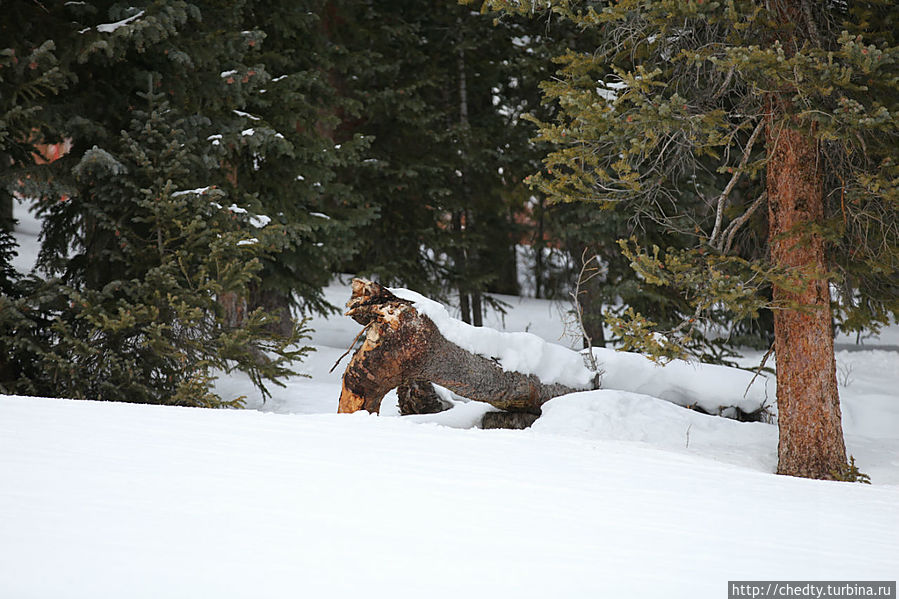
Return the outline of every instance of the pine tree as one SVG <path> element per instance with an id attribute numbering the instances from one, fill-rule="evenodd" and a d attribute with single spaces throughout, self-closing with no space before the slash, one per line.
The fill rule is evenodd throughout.
<path id="1" fill-rule="evenodd" d="M 0 26 L 0 229 L 8 231 L 12 228 L 13 191 L 19 179 L 34 175 L 34 155 L 39 154 L 38 145 L 47 129 L 43 115 L 44 101 L 66 87 L 70 79 L 60 67 L 52 34 L 56 28 L 54 24 L 43 21 L 40 27 L 36 21 L 41 22 L 42 12 L 35 3 L 3 2 L 0 6 L 5 16 Z"/>
<path id="2" fill-rule="evenodd" d="M 284 362 L 301 357 L 307 351 L 286 349 L 298 340 L 301 331 L 282 339 L 264 332 L 265 316 L 260 310 L 249 315 L 239 328 L 230 327 L 222 320 L 222 308 L 217 299 L 227 292 L 243 293 L 261 265 L 255 257 L 280 230 L 249 218 L 235 205 L 226 208 L 227 194 L 214 187 L 179 189 L 201 166 L 196 162 L 198 139 L 189 137 L 164 102 L 149 113 L 135 110 L 133 127 L 122 135 L 121 152 L 116 157 L 98 148 L 85 153 L 74 172 L 89 194 L 104 198 L 91 214 L 96 236 L 100 231 L 116 239 L 119 251 L 109 249 L 95 259 L 105 260 L 122 278 L 108 281 L 101 287 L 66 288 L 70 310 L 53 324 L 61 339 L 43 360 L 62 394 L 73 397 L 214 406 L 222 402 L 209 388 L 215 370 L 244 369 L 264 391 L 263 378 L 275 379 L 288 373 Z M 275 361 L 264 356 L 264 349 L 281 355 Z"/>
<path id="3" fill-rule="evenodd" d="M 693 311 L 660 342 L 650 323 L 636 313 L 613 322 L 624 335 L 646 343 L 654 353 L 680 354 L 700 322 L 725 306 L 732 321 L 756 315 L 762 307 L 775 308 L 774 331 L 778 365 L 779 473 L 833 479 L 846 465 L 834 368 L 829 285 L 836 282 L 843 288 L 833 311 L 846 327 L 875 327 L 897 313 L 895 290 L 899 252 L 896 224 L 896 159 L 898 46 L 893 38 L 898 10 L 890 3 L 816 3 L 782 0 L 764 4 L 746 1 L 673 3 L 624 0 L 611 4 L 554 2 L 551 10 L 586 29 L 598 31 L 603 40 L 593 52 L 569 52 L 561 56 L 558 77 L 545 85 L 546 98 L 560 108 L 556 119 L 541 123 L 541 138 L 556 146 L 537 182 L 553 199 L 618 205 L 634 216 L 662 224 L 668 230 L 694 239 L 687 247 L 666 250 L 634 240 L 621 243 L 625 255 L 645 281 L 681 292 Z M 530 12 L 536 3 L 491 2 L 510 10 Z M 747 242 L 761 229 L 763 249 L 747 248 Z"/>
<path id="4" fill-rule="evenodd" d="M 354 241 L 355 230 L 369 222 L 373 210 L 364 206 L 360 192 L 345 181 L 344 172 L 359 165 L 368 142 L 364 137 L 340 129 L 341 121 L 351 118 L 360 108 L 339 89 L 345 62 L 352 59 L 346 51 L 329 39 L 334 7 L 330 2 L 297 3 L 280 0 L 255 3 L 243 13 L 244 27 L 258 33 L 259 39 L 252 46 L 254 59 L 264 65 L 268 74 L 265 86 L 248 93 L 244 104 L 234 106 L 234 112 L 240 119 L 236 126 L 221 131 L 213 141 L 223 160 L 234 168 L 233 192 L 241 191 L 249 205 L 256 206 L 284 227 L 276 259 L 265 260 L 260 285 L 255 287 L 251 302 L 288 313 L 293 304 L 306 311 L 329 312 L 332 308 L 323 299 L 322 290 L 338 266 L 359 250 Z"/>
<path id="5" fill-rule="evenodd" d="M 438 2 L 425 11 L 409 2 L 385 4 L 347 3 L 330 35 L 354 58 L 342 78 L 342 88 L 363 108 L 343 126 L 372 141 L 362 164 L 348 173 L 364 197 L 377 210 L 378 218 L 355 239 L 363 251 L 349 267 L 390 284 L 401 283 L 440 297 L 457 296 L 462 319 L 478 323 L 489 299 L 487 291 L 516 292 L 514 246 L 522 232 L 513 215 L 523 207 L 523 179 L 539 158 L 528 138 L 534 133 L 532 125 L 519 119 L 539 98 L 535 73 L 547 68 L 548 62 L 531 54 L 538 45 L 526 36 L 541 27 L 519 18 L 494 26 L 494 16 L 480 14 L 454 2 Z"/>
<path id="6" fill-rule="evenodd" d="M 288 361 L 301 358 L 307 348 L 292 348 L 304 331 L 296 324 L 279 336 L 270 330 L 272 319 L 253 309 L 238 323 L 227 321 L 222 302 L 232 293 L 244 298 L 258 281 L 260 261 L 278 250 L 287 230 L 264 214 L 255 214 L 256 197 L 232 189 L 233 166 L 217 151 L 216 138 L 220 131 L 239 130 L 244 117 L 234 111 L 269 80 L 263 65 L 254 62 L 251 50 L 264 36 L 241 27 L 249 3 L 185 2 L 148 2 L 141 8 L 100 1 L 64 4 L 33 16 L 53 32 L 61 69 L 72 82 L 64 94 L 47 101 L 42 119 L 47 131 L 71 139 L 72 149 L 65 157 L 43 167 L 48 176 L 17 180 L 17 191 L 36 200 L 45 221 L 39 267 L 57 280 L 37 281 L 12 307 L 24 320 L 3 323 L 2 342 L 15 352 L 14 364 L 3 380 L 8 388 L 44 394 L 190 405 L 233 405 L 234 400 L 221 401 L 211 390 L 213 371 L 242 368 L 265 393 L 264 382 L 286 375 Z"/>

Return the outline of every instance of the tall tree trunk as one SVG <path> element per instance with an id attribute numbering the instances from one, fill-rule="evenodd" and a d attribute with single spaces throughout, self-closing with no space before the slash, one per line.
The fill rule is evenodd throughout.
<path id="1" fill-rule="evenodd" d="M 458 286 L 461 316 L 463 322 L 470 324 L 477 318 L 476 307 L 472 303 L 472 297 L 469 292 L 470 263 L 467 253 L 465 229 L 470 228 L 471 222 L 466 207 L 454 213 L 454 222 L 459 237 L 458 260 L 457 268 L 460 278 Z M 457 42 L 457 58 L 459 109 L 459 124 L 464 137 L 460 140 L 463 145 L 467 145 L 467 136 L 469 128 L 467 84 L 465 53 L 462 44 L 463 31 L 461 18 L 457 18 L 457 23 L 459 38 Z M 470 190 L 465 181 L 465 167 L 460 164 L 460 170 L 463 187 L 463 205 L 468 206 Z"/>
<path id="2" fill-rule="evenodd" d="M 808 225 L 822 222 L 824 215 L 822 160 L 815 139 L 795 128 L 782 117 L 788 107 L 783 100 L 770 97 L 767 129 L 767 189 L 769 205 L 769 236 L 772 259 L 777 266 L 801 270 L 805 275 L 801 286 L 796 292 L 774 287 L 774 301 L 804 307 L 775 310 L 774 320 L 779 434 L 777 473 L 810 478 L 827 479 L 844 470 L 846 459 L 836 378 L 828 282 L 822 277 L 826 269 L 824 240 L 819 234 L 808 232 Z"/>
<path id="3" fill-rule="evenodd" d="M 457 234 L 459 240 L 458 245 L 453 251 L 453 257 L 457 279 L 457 289 L 459 297 L 460 309 L 460 319 L 467 324 L 471 324 L 471 314 L 470 299 L 466 282 L 468 270 L 463 238 L 464 234 L 463 227 L 463 218 L 461 209 L 452 212 L 452 223 L 454 232 Z"/>
<path id="4" fill-rule="evenodd" d="M 845 470 L 846 460 L 836 376 L 828 281 L 824 278 L 826 266 L 824 238 L 808 229 L 824 219 L 823 164 L 816 140 L 810 131 L 804 131 L 791 115 L 795 110 L 790 99 L 796 92 L 788 85 L 782 89 L 768 94 L 766 116 L 767 190 L 769 206 L 769 241 L 772 260 L 779 267 L 800 271 L 802 283 L 793 291 L 774 286 L 773 297 L 776 304 L 788 304 L 787 309 L 774 310 L 774 323 L 779 434 L 777 473 L 810 478 L 829 479 Z M 803 11 L 804 0 L 780 0 L 772 5 L 780 26 L 776 36 L 788 57 L 805 44 L 820 45 L 810 13 Z"/>
<path id="5" fill-rule="evenodd" d="M 14 199 L 12 194 L 4 188 L 0 190 L 0 230 L 13 231 L 14 227 Z M 4 152 L 0 152 L 0 168 L 5 169 L 12 165 L 12 160 L 9 154 Z"/>
<path id="6" fill-rule="evenodd" d="M 538 202 L 536 213 L 537 221 L 537 227 L 532 248 L 534 253 L 535 298 L 542 298 L 544 293 L 542 284 L 544 277 L 543 257 L 545 228 L 545 199 L 541 196 Z"/>
<path id="7" fill-rule="evenodd" d="M 483 325 L 483 307 L 482 296 L 479 291 L 473 291 L 471 295 L 472 324 L 479 327 Z"/>
<path id="8" fill-rule="evenodd" d="M 290 296 L 280 290 L 269 288 L 263 288 L 257 284 L 253 284 L 250 288 L 249 310 L 261 308 L 272 317 L 272 321 L 266 326 L 268 330 L 283 337 L 290 337 L 294 330 L 294 323 L 291 308 Z"/>

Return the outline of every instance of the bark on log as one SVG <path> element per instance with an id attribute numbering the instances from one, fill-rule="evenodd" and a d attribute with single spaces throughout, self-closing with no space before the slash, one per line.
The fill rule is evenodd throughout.
<path id="1" fill-rule="evenodd" d="M 471 353 L 446 339 L 429 317 L 417 311 L 410 301 L 399 298 L 378 283 L 354 278 L 346 314 L 367 327 L 365 341 L 355 353 L 344 374 L 338 412 L 347 413 L 362 410 L 378 413 L 382 399 L 387 392 L 405 383 L 418 380 L 436 383 L 463 397 L 486 402 L 506 411 L 540 414 L 540 406 L 551 398 L 578 390 L 559 384 L 543 384 L 536 375 L 505 371 L 491 359 Z"/>
<path id="2" fill-rule="evenodd" d="M 538 416 L 534 414 L 518 412 L 488 412 L 483 417 L 481 424 L 481 429 L 507 429 L 522 430 L 530 427 L 536 420 Z"/>
<path id="3" fill-rule="evenodd" d="M 434 414 L 450 409 L 452 405 L 439 396 L 430 382 L 425 380 L 413 380 L 402 383 L 397 387 L 398 405 L 401 415 Z"/>

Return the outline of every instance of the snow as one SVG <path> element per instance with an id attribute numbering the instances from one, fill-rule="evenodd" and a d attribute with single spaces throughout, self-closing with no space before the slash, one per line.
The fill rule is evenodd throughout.
<path id="1" fill-rule="evenodd" d="M 257 228 L 262 228 L 266 226 L 271 222 L 271 218 L 266 215 L 260 215 L 262 214 L 252 216 L 249 221 L 251 225 Z"/>
<path id="2" fill-rule="evenodd" d="M 103 33 L 110 33 L 134 21 L 144 15 L 145 11 L 142 10 L 132 16 L 113 23 L 102 24 L 95 27 L 97 31 Z"/>
<path id="3" fill-rule="evenodd" d="M 34 269 L 40 248 L 39 236 L 41 231 L 41 221 L 28 209 L 27 202 L 18 198 L 14 198 L 14 216 L 18 222 L 13 233 L 14 238 L 18 246 L 17 254 L 12 259 L 12 266 L 19 272 L 25 274 L 29 273 Z"/>
<path id="4" fill-rule="evenodd" d="M 197 188 L 189 190 L 184 190 L 176 191 L 171 194 L 171 198 L 192 194 L 202 194 L 208 191 L 214 187 L 212 186 L 207 186 L 202 188 Z"/>
<path id="5" fill-rule="evenodd" d="M 342 314 L 312 318 L 311 354 L 296 368 L 303 376 L 289 377 L 265 403 L 245 375 L 221 375 L 216 388 L 225 398 L 247 395 L 248 410 L 216 410 L 0 396 L 0 598 L 283 597 L 630 597 L 723 598 L 728 580 L 895 580 L 899 558 L 899 431 L 897 325 L 857 346 L 847 339 L 836 355 L 847 450 L 873 481 L 872 486 L 776 476 L 777 429 L 773 424 L 739 422 L 684 409 L 676 404 L 752 406 L 774 398 L 774 380 L 758 377 L 743 398 L 752 372 L 676 361 L 662 368 L 638 355 L 596 350 L 603 372 L 602 388 L 551 399 L 530 430 L 494 431 L 474 428 L 490 406 L 442 393 L 454 406 L 441 414 L 399 417 L 395 391 L 386 396 L 379 416 L 335 414 L 345 362 L 329 371 L 362 327 Z M 411 292 L 396 290 L 477 350 L 540 371 L 534 352 L 555 370 L 584 369 L 576 338 L 565 336 L 565 305 L 531 298 L 497 296 L 510 307 L 504 316 L 489 312 L 484 322 L 503 331 L 479 334 L 453 323 L 446 308 Z M 17 269 L 27 273 L 34 264 L 40 223 L 17 202 Z M 349 277 L 325 287 L 325 300 L 340 306 L 350 297 Z M 760 352 L 745 357 L 757 365 Z"/>
<path id="6" fill-rule="evenodd" d="M 232 76 L 238 73 L 238 71 L 236 70 L 228 70 L 220 73 L 220 77 L 222 78 L 226 78 L 230 76 Z"/>
<path id="7" fill-rule="evenodd" d="M 237 246 L 254 245 L 258 243 L 259 242 L 258 238 L 251 238 L 247 239 L 241 240 L 236 243 Z"/>
<path id="8" fill-rule="evenodd" d="M 662 366 L 639 354 L 622 352 L 601 348 L 594 348 L 594 355 L 603 373 L 601 387 L 651 395 L 683 406 L 698 406 L 710 413 L 717 413 L 722 406 L 735 406 L 746 412 L 753 412 L 764 406 L 773 412 L 776 393 L 776 381 L 762 373 L 756 378 L 752 372 L 715 365 L 676 360 Z"/>
<path id="9" fill-rule="evenodd" d="M 566 437 L 534 431 L 463 430 L 367 415 L 286 415 L 28 398 L 2 397 L 0 403 L 0 588 L 7 597 L 111 598 L 292 596 L 365 597 L 724 597 L 727 579 L 893 579 L 899 554 L 899 489 L 786 478 L 618 440 Z"/>
<path id="10" fill-rule="evenodd" d="M 627 84 L 622 81 L 614 81 L 608 82 L 600 80 L 598 81 L 599 87 L 596 88 L 596 93 L 605 100 L 609 102 L 613 102 L 618 98 L 620 91 L 627 88 Z"/>
<path id="11" fill-rule="evenodd" d="M 239 116 L 250 119 L 251 120 L 257 121 L 261 120 L 260 117 L 255 116 L 251 114 L 238 110 L 233 110 L 233 113 Z"/>

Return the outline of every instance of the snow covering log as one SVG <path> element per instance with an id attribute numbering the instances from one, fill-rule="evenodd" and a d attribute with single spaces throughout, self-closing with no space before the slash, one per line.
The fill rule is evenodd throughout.
<path id="1" fill-rule="evenodd" d="M 414 381 L 425 381 L 435 383 L 459 395 L 473 400 L 486 402 L 505 411 L 539 414 L 541 405 L 553 397 L 573 392 L 579 389 L 565 384 L 543 382 L 536 374 L 519 372 L 503 368 L 498 357 L 486 357 L 468 350 L 447 339 L 432 319 L 417 308 L 412 300 L 401 298 L 379 284 L 368 280 L 354 279 L 346 314 L 367 328 L 364 342 L 355 353 L 344 374 L 338 412 L 345 413 L 363 410 L 377 414 L 382 399 L 388 391 Z"/>

